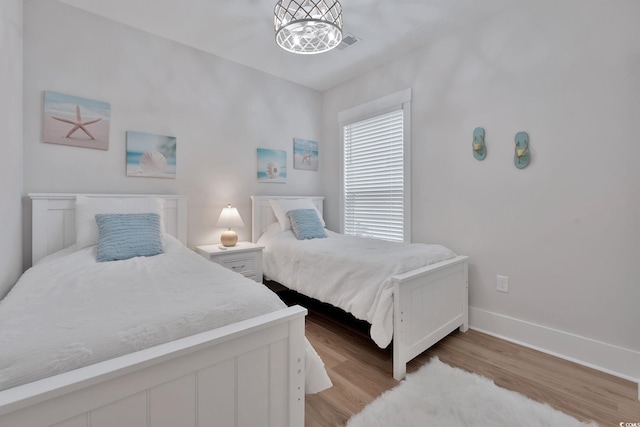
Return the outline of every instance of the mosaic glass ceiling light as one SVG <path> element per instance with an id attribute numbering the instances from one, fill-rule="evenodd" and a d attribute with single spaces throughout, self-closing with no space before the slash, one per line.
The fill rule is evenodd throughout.
<path id="1" fill-rule="evenodd" d="M 328 51 L 336 47 L 342 40 L 342 10 L 340 2 L 336 0 L 279 0 L 275 7 L 274 14 L 274 24 L 277 45 L 288 51 L 299 54 L 315 54 Z"/>

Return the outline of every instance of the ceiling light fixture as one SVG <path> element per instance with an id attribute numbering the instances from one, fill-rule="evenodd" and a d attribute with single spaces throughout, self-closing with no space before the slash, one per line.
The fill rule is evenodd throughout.
<path id="1" fill-rule="evenodd" d="M 342 10 L 340 2 L 336 0 L 279 0 L 275 7 L 274 14 L 274 23 L 277 45 L 290 52 L 300 54 L 315 54 L 328 51 L 336 47 L 342 40 Z"/>

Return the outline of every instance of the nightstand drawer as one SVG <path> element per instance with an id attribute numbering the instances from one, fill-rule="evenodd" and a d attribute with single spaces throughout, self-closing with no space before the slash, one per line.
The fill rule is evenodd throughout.
<path id="1" fill-rule="evenodd" d="M 249 242 L 238 242 L 234 247 L 223 247 L 219 245 L 208 245 L 196 246 L 196 251 L 205 258 L 235 272 L 242 274 L 246 277 L 261 283 L 263 278 L 262 265 L 262 251 L 265 247 Z"/>
<path id="2" fill-rule="evenodd" d="M 230 256 L 226 257 L 220 256 L 215 261 L 219 263 L 225 267 L 234 271 L 245 275 L 246 276 L 255 274 L 255 269 L 256 269 L 254 257 L 244 257 L 240 258 L 235 256 Z"/>

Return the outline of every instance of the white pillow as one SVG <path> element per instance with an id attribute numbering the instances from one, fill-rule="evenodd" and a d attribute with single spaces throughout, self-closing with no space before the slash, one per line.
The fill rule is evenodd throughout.
<path id="1" fill-rule="evenodd" d="M 292 228 L 288 217 L 287 216 L 287 212 L 297 209 L 315 209 L 318 214 L 319 219 L 323 227 L 325 227 L 325 223 L 322 217 L 322 214 L 311 199 L 269 199 L 269 202 L 280 225 L 283 232 Z"/>
<path id="2" fill-rule="evenodd" d="M 79 195 L 76 198 L 76 247 L 78 250 L 98 243 L 98 228 L 95 216 L 97 214 L 134 213 L 157 213 L 160 217 L 161 231 L 164 235 L 163 200 L 158 198 L 113 198 L 91 197 Z"/>

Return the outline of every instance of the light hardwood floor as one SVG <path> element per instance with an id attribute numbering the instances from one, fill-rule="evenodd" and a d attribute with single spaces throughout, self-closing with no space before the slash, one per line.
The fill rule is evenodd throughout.
<path id="1" fill-rule="evenodd" d="M 544 402 L 580 420 L 595 420 L 601 427 L 618 426 L 622 423 L 640 423 L 640 403 L 637 399 L 637 384 L 475 331 L 471 330 L 465 333 L 454 332 L 408 364 L 408 372 L 413 372 L 436 355 L 445 363 L 493 379 L 498 386 L 522 393 L 537 401 Z M 335 386 L 316 395 L 308 395 L 306 402 L 306 427 L 343 426 L 347 420 L 382 393 L 398 384 L 392 377 L 391 349 L 381 350 L 368 338 L 368 324 L 357 321 L 342 312 L 288 291 L 279 293 L 288 304 L 298 303 L 310 309 L 306 324 L 307 337 L 322 358 Z"/>

